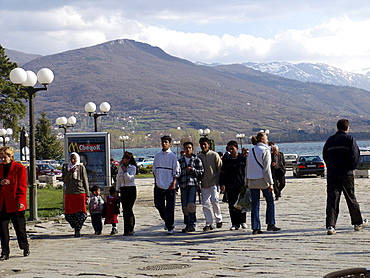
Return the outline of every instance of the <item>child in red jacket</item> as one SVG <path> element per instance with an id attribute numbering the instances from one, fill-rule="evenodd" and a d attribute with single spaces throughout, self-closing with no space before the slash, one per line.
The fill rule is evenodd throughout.
<path id="1" fill-rule="evenodd" d="M 118 233 L 116 225 L 118 222 L 118 216 L 120 212 L 120 200 L 117 194 L 116 190 L 114 186 L 112 186 L 109 190 L 109 195 L 107 196 L 106 197 L 104 205 L 104 210 L 103 215 L 105 216 L 105 220 L 104 224 L 112 224 L 112 228 L 111 235 L 117 234 Z"/>

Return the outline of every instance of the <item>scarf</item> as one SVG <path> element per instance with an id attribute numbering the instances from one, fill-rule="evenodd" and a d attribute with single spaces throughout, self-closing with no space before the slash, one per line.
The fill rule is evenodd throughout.
<path id="1" fill-rule="evenodd" d="M 68 171 L 70 171 L 72 167 L 77 167 L 77 165 L 80 165 L 80 157 L 78 153 L 74 152 L 73 151 L 70 155 L 70 159 L 72 155 L 75 155 L 76 157 L 76 163 L 74 164 L 72 164 L 71 160 L 68 164 Z M 73 171 L 73 178 L 76 179 L 78 178 L 78 167 L 77 169 L 74 173 Z"/>

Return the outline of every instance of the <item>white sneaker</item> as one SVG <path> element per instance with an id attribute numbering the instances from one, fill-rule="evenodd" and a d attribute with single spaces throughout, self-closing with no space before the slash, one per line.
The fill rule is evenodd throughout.
<path id="1" fill-rule="evenodd" d="M 368 220 L 366 219 L 362 221 L 364 222 L 363 223 L 358 225 L 354 225 L 354 229 L 355 231 L 359 231 L 363 228 L 368 226 Z"/>
<path id="2" fill-rule="evenodd" d="M 243 229 L 247 229 L 248 227 L 246 223 L 241 223 L 241 228 Z"/>
<path id="3" fill-rule="evenodd" d="M 232 231 L 238 230 L 239 228 L 238 227 L 233 225 L 230 229 Z"/>
<path id="4" fill-rule="evenodd" d="M 167 235 L 174 235 L 174 230 L 168 230 L 167 233 Z"/>
<path id="5" fill-rule="evenodd" d="M 332 235 L 336 234 L 336 232 L 334 228 L 333 227 L 329 227 L 327 230 L 327 235 Z"/>

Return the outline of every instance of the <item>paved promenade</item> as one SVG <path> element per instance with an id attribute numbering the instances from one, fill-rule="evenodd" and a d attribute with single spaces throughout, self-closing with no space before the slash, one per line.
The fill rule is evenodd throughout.
<path id="1" fill-rule="evenodd" d="M 153 179 L 137 179 L 138 189 L 138 199 L 134 208 L 137 222 L 135 236 L 123 237 L 122 217 L 118 225 L 119 235 L 110 236 L 111 225 L 106 225 L 101 236 L 93 235 L 90 218 L 86 221 L 81 238 L 73 238 L 73 232 L 63 218 L 51 221 L 29 222 L 27 228 L 30 240 L 31 256 L 22 257 L 22 251 L 18 249 L 15 237 L 12 238 L 10 260 L 0 262 L 0 277 L 193 277 L 320 277 L 329 272 L 346 268 L 370 266 L 370 227 L 355 233 L 351 225 L 344 198 L 341 203 L 341 212 L 337 225 L 337 235 L 326 236 L 325 221 L 326 178 L 309 177 L 298 179 L 292 178 L 290 170 L 282 199 L 276 202 L 276 212 L 277 226 L 283 229 L 279 232 L 266 232 L 260 235 L 252 235 L 250 229 L 246 230 L 230 231 L 230 219 L 228 215 L 227 204 L 223 203 L 224 227 L 206 233 L 202 231 L 205 221 L 200 205 L 197 209 L 198 221 L 197 232 L 190 234 L 180 233 L 183 227 L 180 198 L 177 198 L 175 235 L 169 237 L 163 229 L 164 225 L 153 205 L 152 188 Z M 356 179 L 356 192 L 364 217 L 370 219 L 370 204 L 369 199 L 370 179 Z M 264 222 L 265 203 L 261 201 L 262 223 Z M 249 212 L 246 219 L 250 219 Z"/>

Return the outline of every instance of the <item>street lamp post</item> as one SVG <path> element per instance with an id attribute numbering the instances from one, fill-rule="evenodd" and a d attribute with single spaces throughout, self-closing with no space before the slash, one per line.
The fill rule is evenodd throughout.
<path id="1" fill-rule="evenodd" d="M 240 145 L 241 145 L 240 149 L 244 148 L 243 147 L 242 143 L 243 139 L 244 137 L 245 139 L 245 134 L 238 134 L 237 133 L 236 138 L 240 140 Z"/>
<path id="2" fill-rule="evenodd" d="M 29 159 L 29 155 L 28 140 L 28 134 L 24 127 L 23 127 L 20 133 L 20 150 L 21 160 L 26 161 L 30 160 Z"/>
<path id="3" fill-rule="evenodd" d="M 200 133 L 198 134 L 203 137 L 207 137 L 210 133 L 210 129 L 206 128 L 208 129 L 202 130 L 204 129 L 200 129 L 196 132 Z"/>
<path id="4" fill-rule="evenodd" d="M 0 142 L 2 142 L 4 147 L 5 145 L 6 147 L 6 142 L 7 144 L 10 140 L 10 138 L 9 137 L 5 137 L 1 136 L 0 138 Z"/>
<path id="5" fill-rule="evenodd" d="M 108 111 L 109 112 L 111 107 L 109 103 L 107 102 L 102 102 L 99 107 L 101 112 L 103 113 L 96 113 L 96 107 L 95 103 L 92 102 L 88 102 L 85 106 L 85 111 L 90 115 L 88 116 L 94 117 L 95 132 L 97 132 L 97 118 L 101 116 L 107 116 Z"/>
<path id="6" fill-rule="evenodd" d="M 180 143 L 180 141 L 173 141 L 173 143 L 176 147 L 176 156 L 180 155 L 179 154 L 178 150 Z"/>
<path id="7" fill-rule="evenodd" d="M 6 146 L 6 143 L 10 141 L 10 138 L 13 134 L 13 130 L 11 128 L 7 128 L 7 129 L 2 128 L 1 130 L 0 128 L 0 139 L 1 139 L 0 141 L 3 142 L 3 146 Z"/>
<path id="8" fill-rule="evenodd" d="M 123 143 L 123 156 L 125 153 L 125 141 L 129 139 L 129 136 L 125 135 L 123 136 L 119 136 L 119 140 Z"/>
<path id="9" fill-rule="evenodd" d="M 270 132 L 268 129 L 264 130 L 262 129 L 258 132 L 263 132 L 268 135 Z"/>
<path id="10" fill-rule="evenodd" d="M 63 128 L 64 130 L 64 134 L 67 133 L 67 129 L 74 126 L 75 125 L 77 121 L 76 117 L 72 116 L 71 115 L 68 119 L 65 117 L 58 117 L 56 120 L 56 126 L 57 124 L 59 128 Z"/>
<path id="11" fill-rule="evenodd" d="M 30 215 L 29 220 L 38 220 L 37 201 L 36 169 L 35 142 L 35 129 L 34 106 L 34 99 L 38 91 L 47 90 L 47 86 L 52 82 L 54 78 L 54 74 L 50 69 L 46 68 L 41 69 L 37 72 L 37 76 L 33 71 L 26 71 L 21 68 L 16 68 L 11 71 L 9 76 L 12 83 L 18 85 L 24 85 L 19 89 L 24 91 L 28 93 L 29 109 L 29 128 L 30 134 L 29 138 L 30 150 L 29 181 L 29 190 L 30 194 L 29 198 L 30 204 Z M 42 87 L 35 88 L 37 81 L 44 86 Z"/>
<path id="12" fill-rule="evenodd" d="M 207 138 L 210 133 L 210 128 L 209 130 L 208 128 L 204 130 L 202 129 L 197 130 L 197 131 L 199 134 L 201 136 L 205 138 Z M 214 151 L 215 149 L 215 144 L 213 139 L 209 139 L 211 144 L 210 145 L 210 149 Z"/>

